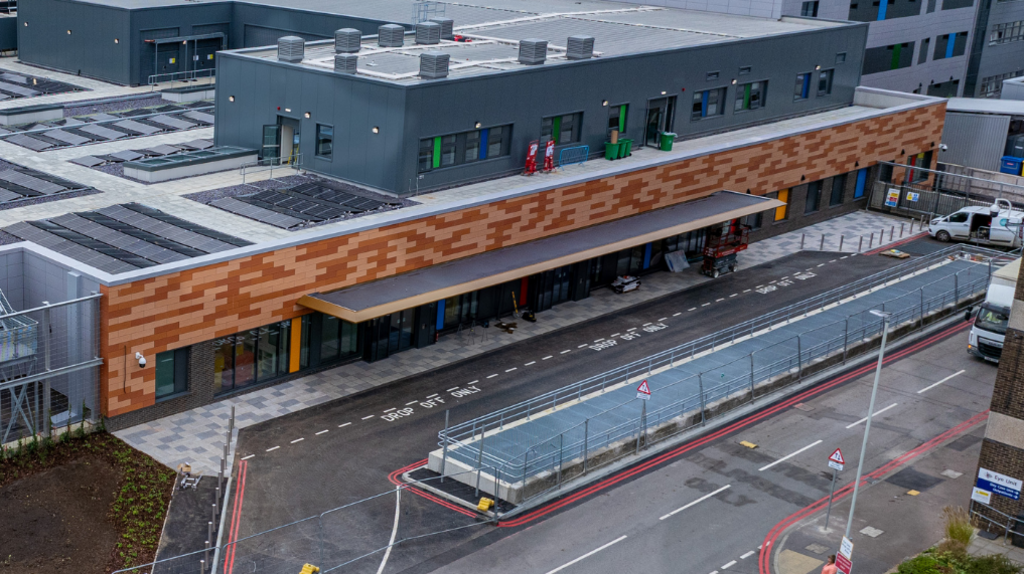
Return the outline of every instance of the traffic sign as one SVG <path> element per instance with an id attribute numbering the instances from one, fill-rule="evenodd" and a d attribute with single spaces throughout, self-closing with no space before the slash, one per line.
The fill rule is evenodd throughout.
<path id="1" fill-rule="evenodd" d="M 844 469 L 845 460 L 839 448 L 837 448 L 829 457 L 829 463 L 828 463 L 830 467 L 840 471 Z"/>
<path id="2" fill-rule="evenodd" d="M 837 573 L 840 572 L 844 574 L 850 574 L 852 570 L 852 564 L 851 560 L 847 557 L 839 553 L 836 558 Z"/>
<path id="3" fill-rule="evenodd" d="M 844 556 L 848 559 L 852 558 L 853 543 L 845 535 L 842 540 L 839 552 L 840 555 Z"/>
<path id="4" fill-rule="evenodd" d="M 651 397 L 651 391 L 649 387 L 646 379 L 641 382 L 641 383 L 637 388 L 637 398 L 645 400 L 649 400 Z"/>

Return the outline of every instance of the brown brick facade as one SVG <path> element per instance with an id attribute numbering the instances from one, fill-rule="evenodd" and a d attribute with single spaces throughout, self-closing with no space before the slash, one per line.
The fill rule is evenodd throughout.
<path id="1" fill-rule="evenodd" d="M 1019 477 L 1024 476 L 1024 451 L 1006 444 L 985 438 L 983 441 L 979 461 L 980 467 L 1013 477 Z M 991 499 L 991 506 L 1000 512 L 1010 516 L 1016 516 L 1024 511 L 1024 499 L 1016 500 L 1005 496 L 993 495 Z M 985 510 L 977 505 L 974 509 L 979 511 L 998 523 L 1005 524 L 1006 517 Z M 987 530 L 1003 534 L 1003 530 L 981 519 L 978 525 Z M 975 477 L 971 477 L 972 482 L 977 477 L 975 473 Z M 1016 526 L 1015 530 L 1020 531 Z"/>
<path id="2" fill-rule="evenodd" d="M 292 247 L 103 289 L 102 308 L 102 352 L 106 360 L 100 389 L 106 417 L 154 405 L 154 368 L 140 369 L 129 359 L 127 373 L 123 372 L 125 345 L 130 359 L 138 351 L 150 356 L 162 351 L 190 345 L 306 313 L 295 301 L 313 291 L 325 292 L 608 221 L 702 197 L 723 189 L 761 194 L 852 171 L 882 161 L 904 162 L 906 155 L 934 149 L 939 143 L 946 105 L 938 104 L 620 175 Z M 803 211 L 802 204 L 791 203 L 791 209 Z"/>

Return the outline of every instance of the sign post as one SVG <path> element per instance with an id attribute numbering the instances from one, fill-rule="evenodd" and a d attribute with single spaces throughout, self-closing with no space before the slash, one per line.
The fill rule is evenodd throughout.
<path id="1" fill-rule="evenodd" d="M 845 536 L 844 536 L 841 543 L 840 549 L 836 557 L 837 573 L 850 574 L 852 570 L 852 558 L 853 543 Z"/>
<path id="2" fill-rule="evenodd" d="M 837 472 L 843 469 L 845 462 L 845 460 L 839 448 L 837 448 L 829 457 L 828 464 L 833 470 L 833 475 L 829 499 L 829 503 L 824 526 L 824 530 L 828 532 L 828 527 L 835 488 Z"/>
<path id="3" fill-rule="evenodd" d="M 646 448 L 647 442 L 646 405 L 651 396 L 651 392 L 646 379 L 645 378 L 637 388 L 637 398 L 642 400 L 642 407 L 640 421 L 640 431 L 637 438 L 637 452 L 639 452 L 642 435 L 644 447 Z"/>

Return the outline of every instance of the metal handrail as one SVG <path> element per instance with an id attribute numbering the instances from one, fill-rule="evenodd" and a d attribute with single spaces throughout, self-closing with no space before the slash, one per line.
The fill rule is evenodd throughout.
<path id="1" fill-rule="evenodd" d="M 149 75 L 147 84 L 154 87 L 158 84 L 165 81 L 170 82 L 195 80 L 201 78 L 211 78 L 216 76 L 216 68 L 207 68 L 209 69 L 192 70 Z"/>
<path id="2" fill-rule="evenodd" d="M 257 161 L 244 164 L 239 167 L 243 185 L 244 184 L 247 173 L 255 173 L 270 170 L 270 179 L 273 179 L 273 170 L 275 166 L 279 167 L 287 167 L 299 171 L 302 166 L 302 154 L 297 154 L 284 157 L 275 157 L 262 159 Z M 263 168 L 261 169 L 250 169 L 252 168 Z"/>

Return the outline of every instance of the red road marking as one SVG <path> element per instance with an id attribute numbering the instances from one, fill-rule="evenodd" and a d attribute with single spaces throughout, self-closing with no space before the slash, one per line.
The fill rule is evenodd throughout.
<path id="1" fill-rule="evenodd" d="M 773 414 L 873 370 L 876 366 L 874 361 L 842 376 L 791 397 L 771 408 L 755 413 L 711 434 L 680 446 L 629 469 L 620 472 L 568 496 L 516 518 L 498 523 L 497 527 L 516 527 L 530 522 L 665 462 L 757 422 Z M 933 335 L 906 348 L 886 356 L 884 363 L 888 364 L 915 352 L 928 345 L 957 333 L 967 328 L 969 324 L 961 323 Z M 408 487 L 416 494 L 463 514 L 476 516 L 476 514 L 413 487 Z M 422 466 L 426 463 L 425 459 L 392 472 L 388 478 L 394 484 L 404 484 L 396 477 L 407 470 Z"/>
<path id="2" fill-rule="evenodd" d="M 225 554 L 224 562 L 225 566 L 224 571 L 228 574 L 233 573 L 233 567 L 236 551 L 236 543 L 238 536 L 242 504 L 244 500 L 244 492 L 246 479 L 247 461 L 241 461 L 239 465 L 239 477 L 236 481 L 236 490 L 232 514 L 232 521 L 229 533 L 229 539 L 227 548 Z"/>
<path id="3" fill-rule="evenodd" d="M 949 439 L 968 430 L 987 419 L 990 411 L 986 410 L 937 436 L 886 464 L 872 472 L 863 476 L 860 485 L 864 485 L 868 478 L 880 478 L 889 472 L 922 454 L 938 446 Z M 828 502 L 828 497 L 824 497 L 783 519 L 772 528 L 764 539 L 759 556 L 759 574 L 771 574 L 770 559 L 773 545 L 780 535 L 788 528 L 800 520 L 822 509 Z M 853 487 L 852 482 L 836 492 L 833 500 L 839 500 L 852 493 Z"/>
<path id="4" fill-rule="evenodd" d="M 889 249 L 898 247 L 928 235 L 928 231 L 925 231 L 908 237 L 897 242 L 888 244 L 870 251 L 862 253 L 862 255 L 873 255 Z"/>
<path id="5" fill-rule="evenodd" d="M 412 464 L 392 472 L 388 475 L 388 479 L 391 483 L 410 491 L 415 494 L 461 514 L 474 518 L 479 515 L 467 509 L 437 497 L 421 489 L 409 485 L 399 479 L 399 475 L 406 472 L 427 465 L 427 459 L 423 459 Z"/>

